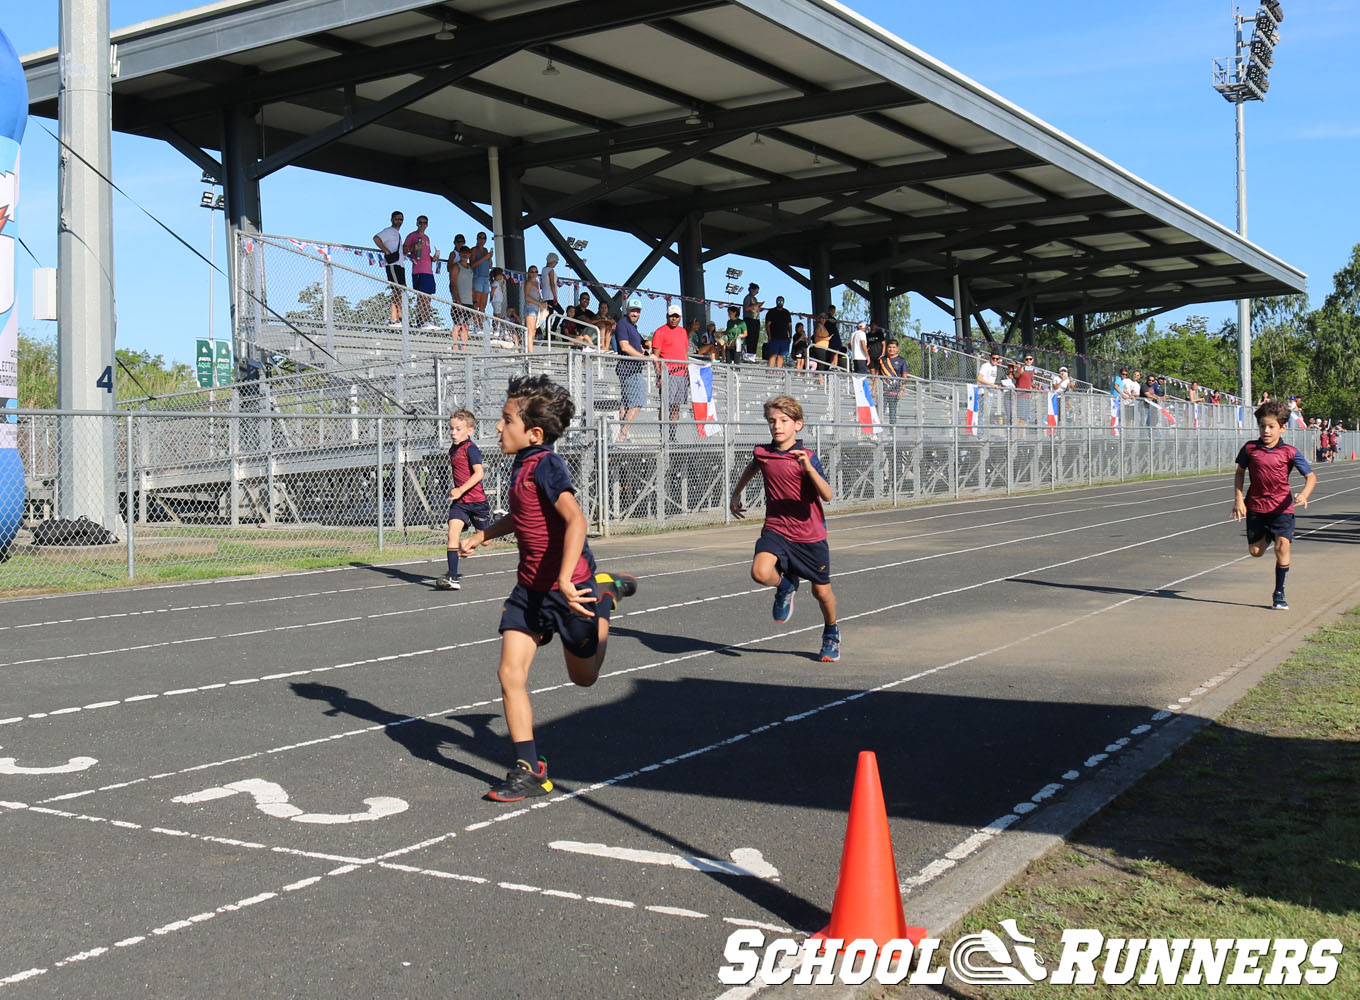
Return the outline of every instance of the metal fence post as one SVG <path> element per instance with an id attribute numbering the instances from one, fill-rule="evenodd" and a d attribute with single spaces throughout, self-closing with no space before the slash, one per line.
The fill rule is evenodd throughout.
<path id="1" fill-rule="evenodd" d="M 952 470 L 953 492 L 954 498 L 958 499 L 960 495 L 961 481 L 959 442 L 959 427 L 957 419 L 957 410 L 955 410 L 953 420 L 951 424 L 952 430 Z"/>
<path id="2" fill-rule="evenodd" d="M 325 343 L 327 352 L 334 358 L 334 313 L 333 308 L 334 286 L 334 273 L 332 264 L 328 259 L 323 266 L 323 281 L 322 318 L 325 328 Z"/>
<path id="3" fill-rule="evenodd" d="M 129 579 L 135 578 L 134 528 L 135 514 L 135 426 L 133 420 L 133 413 L 129 411 L 126 417 L 126 505 L 125 509 L 126 539 L 126 558 L 127 574 Z"/>
<path id="4" fill-rule="evenodd" d="M 404 534 L 406 526 L 404 512 L 405 445 L 409 430 L 409 421 L 402 419 L 399 424 L 399 430 L 394 443 L 394 461 L 393 465 L 394 485 L 394 529 Z"/>
<path id="5" fill-rule="evenodd" d="M 383 418 L 378 415 L 376 427 L 376 503 L 377 545 L 378 551 L 382 552 L 384 548 L 384 522 L 385 518 L 384 503 L 383 468 Z"/>
<path id="6" fill-rule="evenodd" d="M 730 418 L 723 432 L 724 440 L 722 444 L 723 475 L 724 491 L 722 496 L 724 516 L 724 524 L 731 524 L 733 517 L 731 511 L 730 495 L 733 487 L 732 474 L 732 462 L 737 424 Z"/>

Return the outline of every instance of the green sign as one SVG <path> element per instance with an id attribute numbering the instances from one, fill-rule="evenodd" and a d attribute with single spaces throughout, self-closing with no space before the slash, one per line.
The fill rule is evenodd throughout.
<path id="1" fill-rule="evenodd" d="M 234 360 L 232 354 L 232 344 L 228 341 L 215 341 L 215 361 L 216 383 L 219 387 L 225 387 L 231 385 L 234 379 Z"/>
<path id="2" fill-rule="evenodd" d="M 205 388 L 212 388 L 214 384 L 214 364 L 213 341 L 199 338 L 196 342 L 196 370 L 198 386 Z"/>

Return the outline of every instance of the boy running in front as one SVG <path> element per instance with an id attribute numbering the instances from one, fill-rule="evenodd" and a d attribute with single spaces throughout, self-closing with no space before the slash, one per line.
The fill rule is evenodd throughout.
<path id="1" fill-rule="evenodd" d="M 476 429 L 476 417 L 465 408 L 452 414 L 448 423 L 452 444 L 449 450 L 452 486 L 449 491 L 448 530 L 446 554 L 448 572 L 435 583 L 440 590 L 459 590 L 459 538 L 465 525 L 477 530 L 484 530 L 490 522 L 490 510 L 482 484 L 484 473 L 482 455 L 477 445 L 471 439 Z"/>
<path id="2" fill-rule="evenodd" d="M 1289 408 L 1283 401 L 1269 400 L 1254 411 L 1261 437 L 1245 444 L 1237 454 L 1232 518 L 1246 521 L 1246 533 L 1250 555 L 1261 557 L 1273 539 L 1275 548 L 1275 588 L 1272 598 L 1273 610 L 1289 610 L 1285 595 L 1285 579 L 1291 564 L 1291 547 L 1295 525 L 1294 502 L 1306 508 L 1317 481 L 1304 455 L 1296 448 L 1280 441 L 1289 418 Z M 1293 496 L 1289 482 L 1291 469 L 1296 469 L 1305 476 L 1304 488 Z M 1244 476 L 1249 472 L 1250 484 L 1244 497 Z"/>
<path id="3" fill-rule="evenodd" d="M 824 620 L 820 661 L 834 662 L 840 659 L 841 636 L 838 628 L 835 597 L 830 584 L 828 543 L 822 502 L 831 500 L 833 493 L 818 458 L 797 437 L 804 425 L 803 410 L 797 399 L 783 395 L 766 401 L 763 411 L 772 436 L 772 444 L 756 446 L 752 460 L 742 472 L 731 497 L 731 510 L 735 517 L 743 518 L 742 494 L 757 471 L 762 475 L 766 496 L 766 517 L 762 533 L 756 544 L 750 575 L 758 583 L 775 587 L 773 618 L 778 623 L 788 622 L 800 579 L 808 580 L 821 607 Z"/>
<path id="4" fill-rule="evenodd" d="M 466 557 L 486 541 L 514 532 L 519 552 L 517 583 L 504 605 L 499 630 L 502 636 L 499 675 L 505 716 L 515 755 L 514 768 L 485 796 L 493 801 L 512 802 L 552 792 L 545 760 L 538 755 L 533 733 L 533 718 L 527 686 L 528 673 L 538 647 L 560 634 L 568 675 L 574 684 L 585 687 L 595 684 L 605 657 L 610 615 L 620 599 L 636 592 L 636 581 L 632 576 L 597 573 L 594 558 L 586 542 L 587 522 L 579 506 L 567 466 L 552 448 L 573 417 L 574 405 L 566 390 L 542 375 L 512 378 L 498 427 L 501 452 L 515 456 L 510 475 L 509 513 L 484 530 L 476 531 L 461 542 L 460 551 Z"/>

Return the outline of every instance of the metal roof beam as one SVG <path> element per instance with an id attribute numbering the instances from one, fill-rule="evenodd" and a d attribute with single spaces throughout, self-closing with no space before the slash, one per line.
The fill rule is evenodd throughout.
<path id="1" fill-rule="evenodd" d="M 433 35 L 370 48 L 248 78 L 233 84 L 151 103 L 147 107 L 149 118 L 131 123 L 132 130 L 237 104 L 255 104 L 276 102 L 312 92 L 398 76 L 476 58 L 488 59 L 490 65 L 524 48 L 527 39 L 540 44 L 647 22 L 656 18 L 711 8 L 718 0 L 631 0 L 626 4 L 601 4 L 593 0 L 576 1 L 463 26 L 453 42 L 436 40 Z"/>
<path id="2" fill-rule="evenodd" d="M 809 97 L 801 97 L 733 108 L 698 112 L 706 120 L 696 125 L 687 125 L 679 119 L 622 128 L 592 135 L 522 145 L 504 153 L 501 160 L 510 166 L 542 165 L 651 148 L 661 144 L 721 135 L 733 138 L 779 126 L 840 117 L 860 110 L 914 103 L 918 100 L 892 84 L 880 83 Z"/>
<path id="3" fill-rule="evenodd" d="M 1040 272 L 1046 270 L 1061 271 L 1080 266 L 1084 267 L 1098 260 L 1103 268 L 1119 264 L 1132 264 L 1155 260 L 1186 258 L 1209 254 L 1216 254 L 1222 252 L 1197 240 L 1186 244 L 1168 244 L 1108 252 L 1087 251 L 1083 256 L 1073 255 L 1065 257 L 1038 258 L 972 268 L 965 262 L 960 262 L 960 272 L 970 278 L 999 276 Z"/>
<path id="4" fill-rule="evenodd" d="M 808 212 L 790 214 L 788 221 L 731 240 L 721 245 L 715 245 L 702 255 L 702 261 L 706 263 L 724 255 L 759 243 L 785 232 L 792 232 L 805 227 L 807 223 L 835 213 L 846 208 L 865 204 L 871 199 L 894 189 L 896 183 L 869 189 L 855 191 Z"/>
<path id="5" fill-rule="evenodd" d="M 733 207 L 753 203 L 767 203 L 838 194 L 868 186 L 896 186 L 928 179 L 944 179 L 982 174 L 1017 165 L 1029 165 L 1035 162 L 1031 155 L 1019 150 L 1003 150 L 954 158 L 939 158 L 907 164 L 863 170 L 842 171 L 809 178 L 791 179 L 782 183 L 746 186 L 699 193 L 685 205 L 651 206 L 657 210 L 671 208 L 670 214 L 687 207 L 706 211 Z"/>
<path id="6" fill-rule="evenodd" d="M 1075 290 L 1083 292 L 1110 288 L 1123 289 L 1131 286 L 1155 289 L 1170 284 L 1178 284 L 1191 280 L 1201 280 L 1241 276 L 1244 266 L 1239 263 L 1214 267 L 1195 267 L 1151 272 L 1144 276 L 1125 275 L 1100 277 L 1082 276 L 1058 279 L 1033 285 L 1024 291 L 1008 292 L 987 299 L 977 296 L 978 303 L 986 308 L 994 308 L 1014 302 L 1021 298 Z"/>

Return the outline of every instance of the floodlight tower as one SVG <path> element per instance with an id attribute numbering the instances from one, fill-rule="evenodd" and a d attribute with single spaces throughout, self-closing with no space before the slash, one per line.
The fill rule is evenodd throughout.
<path id="1" fill-rule="evenodd" d="M 1234 13 L 1235 43 L 1233 56 L 1215 59 L 1213 65 L 1213 86 L 1227 101 L 1235 106 L 1236 117 L 1237 195 L 1237 230 L 1244 239 L 1247 235 L 1246 183 L 1244 121 L 1244 106 L 1247 101 L 1264 100 L 1269 87 L 1269 71 L 1274 62 L 1273 51 L 1279 40 L 1279 26 L 1283 19 L 1282 7 L 1278 0 L 1264 0 L 1252 17 L 1243 16 L 1239 7 Z M 1240 394 L 1244 404 L 1249 405 L 1252 397 L 1251 362 L 1250 299 L 1238 300 Z"/>

